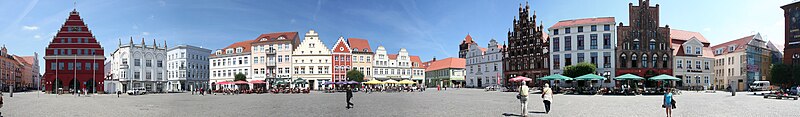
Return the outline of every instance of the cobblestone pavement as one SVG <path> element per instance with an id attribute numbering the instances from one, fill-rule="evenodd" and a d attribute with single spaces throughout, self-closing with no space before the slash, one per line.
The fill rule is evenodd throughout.
<path id="1" fill-rule="evenodd" d="M 320 116 L 331 117 L 354 116 L 398 116 L 431 117 L 455 116 L 462 117 L 484 117 L 493 116 L 516 115 L 520 113 L 519 104 L 512 92 L 487 92 L 475 89 L 450 89 L 446 91 L 429 90 L 425 92 L 378 93 L 366 94 L 362 92 L 356 93 L 353 99 L 356 108 L 350 109 L 345 109 L 345 93 L 326 93 L 312 92 L 312 94 L 261 94 L 239 95 L 212 95 L 200 96 L 189 93 L 157 94 L 152 94 L 140 96 L 132 96 L 124 95 L 118 99 L 116 95 L 97 95 L 90 97 L 77 97 L 73 95 L 62 95 L 38 94 L 34 92 L 18 93 L 12 98 L 7 93 L 3 96 L 5 104 L 0 110 L 3 116 L 10 117 L 54 117 L 77 116 L 114 117 L 141 117 L 164 116 L 175 117 L 266 116 L 271 117 Z M 734 116 L 755 117 L 775 117 L 800 116 L 800 101 L 790 100 L 762 99 L 762 97 L 740 93 L 733 97 L 724 92 L 712 93 L 690 92 L 683 92 L 683 94 L 675 96 L 678 108 L 674 110 L 674 116 L 711 117 L 715 116 L 726 117 Z M 532 94 L 529 104 L 529 112 L 531 116 L 556 116 L 569 117 L 594 116 L 626 117 L 637 116 L 655 117 L 664 116 L 664 110 L 660 107 L 662 96 L 614 96 L 556 95 L 551 110 L 550 114 L 543 114 L 544 109 L 538 94 Z"/>

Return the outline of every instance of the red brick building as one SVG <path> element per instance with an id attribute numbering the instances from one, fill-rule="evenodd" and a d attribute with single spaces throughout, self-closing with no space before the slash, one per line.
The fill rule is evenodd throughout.
<path id="1" fill-rule="evenodd" d="M 531 78 L 537 78 L 550 75 L 549 62 L 550 53 L 548 51 L 549 44 L 547 41 L 547 34 L 543 33 L 544 29 L 540 23 L 537 27 L 535 11 L 531 16 L 530 11 L 530 6 L 526 4 L 524 8 L 521 4 L 519 10 L 519 19 L 514 18 L 513 25 L 513 31 L 508 31 L 508 37 L 509 45 L 502 48 L 501 52 L 503 52 L 504 81 L 517 76 L 523 76 Z M 509 84 L 505 84 L 505 86 L 510 86 Z"/>
<path id="2" fill-rule="evenodd" d="M 663 27 L 659 27 L 659 6 L 657 3 L 654 8 L 650 5 L 648 0 L 639 0 L 639 6 L 633 6 L 632 2 L 629 5 L 629 26 L 624 26 L 621 22 L 617 28 L 617 47 L 615 51 L 617 56 L 616 71 L 616 76 L 630 73 L 647 78 L 662 74 L 673 75 L 673 70 L 672 65 L 673 59 L 669 26 Z"/>
<path id="3" fill-rule="evenodd" d="M 68 90 L 75 89 L 82 90 L 84 89 L 91 92 L 98 91 L 103 92 L 104 70 L 104 63 L 105 57 L 103 56 L 104 50 L 84 22 L 77 11 L 73 10 L 69 15 L 65 22 L 45 50 L 45 57 L 44 55 L 46 69 L 42 83 L 45 87 L 45 92 L 50 92 L 54 89 L 59 89 Z"/>
<path id="4" fill-rule="evenodd" d="M 345 81 L 349 81 L 348 80 L 346 76 L 346 72 L 350 70 L 351 69 L 352 61 L 351 57 L 352 57 L 351 49 L 350 47 L 343 37 L 340 37 L 335 44 L 331 50 L 332 52 L 331 56 L 333 61 L 332 62 L 333 70 L 332 74 L 332 78 L 333 82 Z"/>

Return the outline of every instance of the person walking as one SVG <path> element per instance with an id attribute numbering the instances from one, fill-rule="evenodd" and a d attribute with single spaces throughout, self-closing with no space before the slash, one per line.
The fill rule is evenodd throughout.
<path id="1" fill-rule="evenodd" d="M 663 103 L 662 108 L 664 108 L 666 109 L 666 113 L 667 117 L 672 117 L 672 110 L 674 106 L 673 105 L 673 95 L 671 91 L 671 88 L 668 88 L 666 93 L 664 95 L 663 99 Z"/>
<path id="2" fill-rule="evenodd" d="M 347 103 L 346 108 L 348 109 L 353 108 L 354 104 L 351 101 L 352 96 L 353 98 L 352 90 L 350 85 L 348 85 L 346 91 L 346 99 Z"/>
<path id="3" fill-rule="evenodd" d="M 548 83 L 546 83 L 543 88 L 542 93 L 543 102 L 545 106 L 545 114 L 548 114 L 550 110 L 550 106 L 553 99 L 553 92 L 551 88 L 550 88 Z"/>
<path id="4" fill-rule="evenodd" d="M 523 81 L 520 86 L 519 89 L 517 97 L 520 101 L 521 103 L 521 107 L 522 111 L 521 116 L 526 117 L 527 117 L 528 113 L 527 115 L 527 101 L 529 94 L 529 87 L 525 84 L 527 83 Z"/>

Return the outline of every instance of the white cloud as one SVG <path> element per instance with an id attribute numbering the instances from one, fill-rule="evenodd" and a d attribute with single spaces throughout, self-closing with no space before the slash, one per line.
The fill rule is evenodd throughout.
<path id="1" fill-rule="evenodd" d="M 142 32 L 141 36 L 142 35 L 146 35 L 144 36 L 149 35 L 151 34 L 148 32 Z"/>
<path id="2" fill-rule="evenodd" d="M 36 26 L 23 26 L 22 29 L 25 30 L 34 31 L 32 30 L 37 30 L 40 28 Z"/>
<path id="3" fill-rule="evenodd" d="M 296 19 L 292 19 L 291 18 L 290 23 L 295 23 L 296 21 Z"/>
<path id="4" fill-rule="evenodd" d="M 34 35 L 34 38 L 38 39 L 41 38 L 41 35 Z"/>
<path id="5" fill-rule="evenodd" d="M 155 16 L 154 15 L 150 15 L 148 19 L 151 20 L 155 20 Z"/>
<path id="6" fill-rule="evenodd" d="M 711 31 L 711 28 L 705 28 L 702 30 L 706 32 Z"/>

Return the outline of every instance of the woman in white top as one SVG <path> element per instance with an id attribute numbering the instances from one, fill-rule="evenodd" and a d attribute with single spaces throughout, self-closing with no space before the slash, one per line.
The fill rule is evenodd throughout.
<path id="1" fill-rule="evenodd" d="M 550 105 L 552 100 L 553 100 L 553 92 L 551 88 L 550 89 L 549 84 L 546 83 L 544 86 L 542 93 L 543 102 L 545 106 L 546 112 L 545 112 L 546 114 L 549 113 L 550 109 Z"/>

